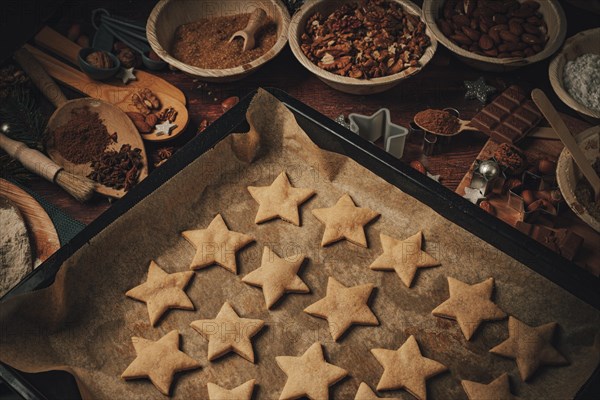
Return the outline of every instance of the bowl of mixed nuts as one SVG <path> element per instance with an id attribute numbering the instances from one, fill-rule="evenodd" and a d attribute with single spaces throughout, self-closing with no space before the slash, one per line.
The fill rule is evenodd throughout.
<path id="1" fill-rule="evenodd" d="M 438 41 L 452 52 L 461 60 L 472 67 L 489 71 L 506 71 L 515 69 L 544 60 L 556 52 L 564 42 L 566 35 L 566 18 L 562 8 L 557 0 L 424 0 L 423 9 L 424 19 Z"/>
<path id="2" fill-rule="evenodd" d="M 338 1 L 316 0 L 305 2 L 292 18 L 288 35 L 290 46 L 292 51 L 301 64 L 325 83 L 337 90 L 352 94 L 370 94 L 382 92 L 389 89 L 418 72 L 431 60 L 437 47 L 437 41 L 420 16 L 421 9 L 409 0 L 342 0 Z"/>

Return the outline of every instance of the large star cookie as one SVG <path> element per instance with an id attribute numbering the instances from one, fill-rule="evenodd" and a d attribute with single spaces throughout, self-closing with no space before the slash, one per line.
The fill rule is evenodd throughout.
<path id="1" fill-rule="evenodd" d="M 494 278 L 489 278 L 482 282 L 476 284 L 470 285 L 450 277 L 447 277 L 448 281 L 450 297 L 431 312 L 434 316 L 452 319 L 457 321 L 466 339 L 470 340 L 473 334 L 481 323 L 484 321 L 496 320 L 505 318 L 506 314 L 495 304 L 491 300 L 494 284 Z"/>
<path id="2" fill-rule="evenodd" d="M 344 286 L 332 277 L 328 277 L 327 296 L 307 307 L 304 311 L 309 314 L 318 317 L 326 319 L 328 321 L 330 333 L 336 342 L 352 324 L 371 325 L 379 325 L 378 320 L 367 304 L 369 298 L 373 289 L 373 284 L 367 284 L 350 287 Z"/>
<path id="3" fill-rule="evenodd" d="M 402 281 L 407 287 L 410 287 L 415 276 L 417 269 L 422 268 L 440 266 L 439 262 L 426 252 L 421 250 L 422 246 L 422 232 L 420 231 L 414 235 L 404 240 L 398 240 L 384 234 L 380 234 L 383 250 L 383 254 L 378 257 L 368 268 L 375 270 L 388 271 L 395 270 Z"/>
<path id="4" fill-rule="evenodd" d="M 173 381 L 175 373 L 188 370 L 195 369 L 200 367 L 200 363 L 179 350 L 179 332 L 175 329 L 156 341 L 152 341 L 147 339 L 136 337 L 132 337 L 132 341 L 137 356 L 121 375 L 122 378 L 127 380 L 132 379 L 149 378 L 159 391 L 165 395 L 169 395 L 170 387 Z"/>
<path id="5" fill-rule="evenodd" d="M 523 381 L 527 381 L 541 365 L 564 365 L 569 363 L 552 345 L 551 342 L 557 323 L 553 322 L 536 327 L 532 327 L 509 315 L 508 327 L 509 331 L 509 335 L 508 339 L 490 350 L 490 352 L 499 355 L 510 358 L 515 359 Z"/>
<path id="6" fill-rule="evenodd" d="M 212 265 L 217 264 L 237 275 L 236 252 L 255 240 L 251 236 L 229 230 L 221 215 L 218 213 L 206 229 L 186 231 L 182 232 L 183 237 L 197 249 L 189 269 L 195 270 L 204 268 Z"/>
<path id="7" fill-rule="evenodd" d="M 508 374 L 504 373 L 488 384 L 484 384 L 467 380 L 462 380 L 461 383 L 466 393 L 469 400 L 488 400 L 492 399 L 497 400 L 512 400 L 516 398 L 511 394 L 509 378 Z"/>
<path id="8" fill-rule="evenodd" d="M 242 282 L 263 288 L 263 293 L 268 310 L 287 292 L 300 293 L 308 293 L 310 290 L 297 274 L 304 260 L 304 257 L 295 261 L 289 261 L 278 256 L 271 250 L 265 246 L 263 252 L 261 267 L 251 272 L 242 278 Z"/>
<path id="9" fill-rule="evenodd" d="M 280 396 L 280 400 L 291 399 L 296 399 L 302 397 L 307 397 L 311 399 L 329 399 L 329 387 L 339 381 L 347 375 L 347 371 L 325 361 L 321 345 L 320 343 L 316 342 L 301 356 L 297 357 L 287 356 L 279 356 L 275 358 L 278 365 L 284 372 L 287 376 L 287 381 Z"/>
<path id="10" fill-rule="evenodd" d="M 188 271 L 169 274 L 164 271 L 153 261 L 151 261 L 146 282 L 131 289 L 124 294 L 129 297 L 146 303 L 151 325 L 155 326 L 158 321 L 165 312 L 171 308 L 187 310 L 194 310 L 194 306 L 184 291 L 186 287 L 193 275 L 193 271 Z"/>
<path id="11" fill-rule="evenodd" d="M 321 244 L 321 246 L 325 246 L 343 239 L 360 246 L 367 247 L 367 242 L 364 230 L 365 225 L 380 215 L 379 213 L 368 208 L 361 208 L 356 206 L 351 198 L 348 194 L 344 194 L 333 207 L 312 210 L 313 215 L 321 222 L 325 225 L 325 229 Z"/>
<path id="12" fill-rule="evenodd" d="M 207 385 L 208 390 L 209 400 L 251 400 L 252 395 L 254 388 L 255 382 L 254 378 L 237 387 L 233 389 L 229 390 L 210 382 Z"/>
<path id="13" fill-rule="evenodd" d="M 377 396 L 369 386 L 364 382 L 362 382 L 359 387 L 355 396 L 354 400 L 376 400 L 381 399 L 383 398 Z M 392 400 L 401 400 L 398 398 L 387 398 L 385 399 Z"/>
<path id="14" fill-rule="evenodd" d="M 254 352 L 252 346 L 251 338 L 261 330 L 264 324 L 264 320 L 254 319 L 240 318 L 229 303 L 225 302 L 215 319 L 193 321 L 190 325 L 208 340 L 208 360 L 212 361 L 232 351 L 254 364 Z"/>
<path id="15" fill-rule="evenodd" d="M 300 219 L 298 209 L 299 206 L 310 198 L 316 192 L 311 189 L 292 187 L 285 172 L 282 172 L 270 186 L 262 187 L 249 186 L 248 190 L 253 198 L 259 203 L 259 208 L 255 218 L 255 223 L 258 224 L 278 217 L 297 226 L 300 226 Z"/>
<path id="16" fill-rule="evenodd" d="M 436 361 L 423 357 L 421 353 L 416 339 L 411 335 L 408 339 L 398 350 L 378 349 L 372 349 L 371 351 L 379 363 L 385 368 L 376 390 L 395 390 L 404 388 L 415 397 L 422 400 L 426 399 L 426 380 L 438 374 L 447 370 L 447 367 Z"/>

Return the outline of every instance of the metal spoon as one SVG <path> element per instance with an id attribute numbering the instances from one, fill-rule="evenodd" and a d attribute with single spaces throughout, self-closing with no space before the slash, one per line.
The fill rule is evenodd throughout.
<path id="1" fill-rule="evenodd" d="M 265 11 L 260 8 L 256 8 L 252 13 L 246 26 L 243 30 L 238 31 L 233 34 L 229 40 L 230 44 L 236 37 L 240 37 L 244 40 L 243 51 L 250 50 L 255 47 L 255 35 L 266 19 L 267 15 Z"/>

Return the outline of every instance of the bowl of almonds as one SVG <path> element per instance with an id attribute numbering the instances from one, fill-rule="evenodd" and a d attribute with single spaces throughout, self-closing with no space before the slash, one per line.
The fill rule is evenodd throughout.
<path id="1" fill-rule="evenodd" d="M 371 94 L 385 91 L 421 71 L 433 56 L 437 47 L 437 42 L 421 17 L 421 9 L 409 0 L 342 0 L 336 1 L 316 0 L 305 2 L 291 20 L 288 36 L 291 50 L 302 65 L 325 83 L 337 90 L 352 94 Z"/>
<path id="2" fill-rule="evenodd" d="M 482 70 L 499 72 L 512 70 L 544 60 L 556 52 L 564 42 L 566 35 L 566 18 L 562 8 L 557 0 L 424 0 L 423 17 L 438 41 L 469 66 Z"/>

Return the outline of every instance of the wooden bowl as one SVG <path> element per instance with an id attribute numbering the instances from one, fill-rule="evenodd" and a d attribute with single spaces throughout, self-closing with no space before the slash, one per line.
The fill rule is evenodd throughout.
<path id="1" fill-rule="evenodd" d="M 580 203 L 576 197 L 574 192 L 578 181 L 584 177 L 575 164 L 569 151 L 565 148 L 560 154 L 557 165 L 557 182 L 564 199 L 569 206 L 578 217 L 595 230 L 600 233 L 600 220 L 595 219 Z M 598 157 L 598 149 L 600 145 L 600 125 L 586 130 L 578 135 L 577 134 L 576 140 L 584 152 L 586 158 L 592 162 Z"/>
<path id="2" fill-rule="evenodd" d="M 156 5 L 148 18 L 146 30 L 149 43 L 158 56 L 173 67 L 203 80 L 211 82 L 229 82 L 238 80 L 254 72 L 264 64 L 274 58 L 283 48 L 287 41 L 287 35 L 290 18 L 287 10 L 279 0 L 255 0 L 250 2 L 241 0 L 221 0 L 217 2 L 208 2 L 192 0 L 160 0 Z M 204 69 L 187 64 L 175 58 L 170 52 L 171 46 L 176 29 L 183 24 L 197 21 L 203 18 L 250 13 L 258 7 L 264 9 L 269 17 L 277 24 L 277 32 L 278 38 L 274 46 L 263 55 L 251 62 L 237 67 L 225 69 Z"/>
<path id="3" fill-rule="evenodd" d="M 568 39 L 565 43 L 562 49 L 554 58 L 550 64 L 549 69 L 549 78 L 553 88 L 558 97 L 566 104 L 591 122 L 596 123 L 600 122 L 600 111 L 590 109 L 573 98 L 566 90 L 563 85 L 563 71 L 567 62 L 575 59 L 581 55 L 588 53 L 600 54 L 600 28 L 596 28 L 589 30 L 583 31 Z"/>
<path id="4" fill-rule="evenodd" d="M 331 87 L 342 92 L 361 95 L 379 93 L 387 90 L 421 71 L 433 56 L 437 48 L 437 41 L 428 27 L 425 33 L 431 38 L 431 44 L 420 59 L 421 66 L 417 68 L 409 68 L 397 74 L 371 79 L 359 79 L 342 76 L 329 72 L 315 65 L 303 52 L 300 47 L 300 38 L 304 31 L 308 18 L 318 11 L 326 17 L 343 3 L 355 3 L 360 0 L 341 0 L 335 1 L 319 0 L 305 2 L 294 15 L 291 22 L 288 36 L 292 52 L 301 64 L 325 83 Z M 389 0 L 400 4 L 404 10 L 421 18 L 421 9 L 409 0 Z"/>
<path id="5" fill-rule="evenodd" d="M 544 49 L 540 52 L 530 57 L 520 58 L 507 58 L 501 59 L 493 57 L 483 56 L 463 49 L 457 45 L 444 35 L 439 28 L 436 21 L 441 14 L 443 6 L 446 0 L 424 0 L 423 9 L 423 17 L 438 41 L 456 55 L 461 61 L 470 66 L 477 69 L 496 72 L 509 71 L 544 60 L 556 52 L 565 40 L 567 26 L 566 17 L 562 8 L 557 0 L 537 0 L 540 5 L 539 12 L 543 15 L 547 25 L 548 31 L 548 40 Z M 525 0 L 518 0 L 522 2 Z"/>

